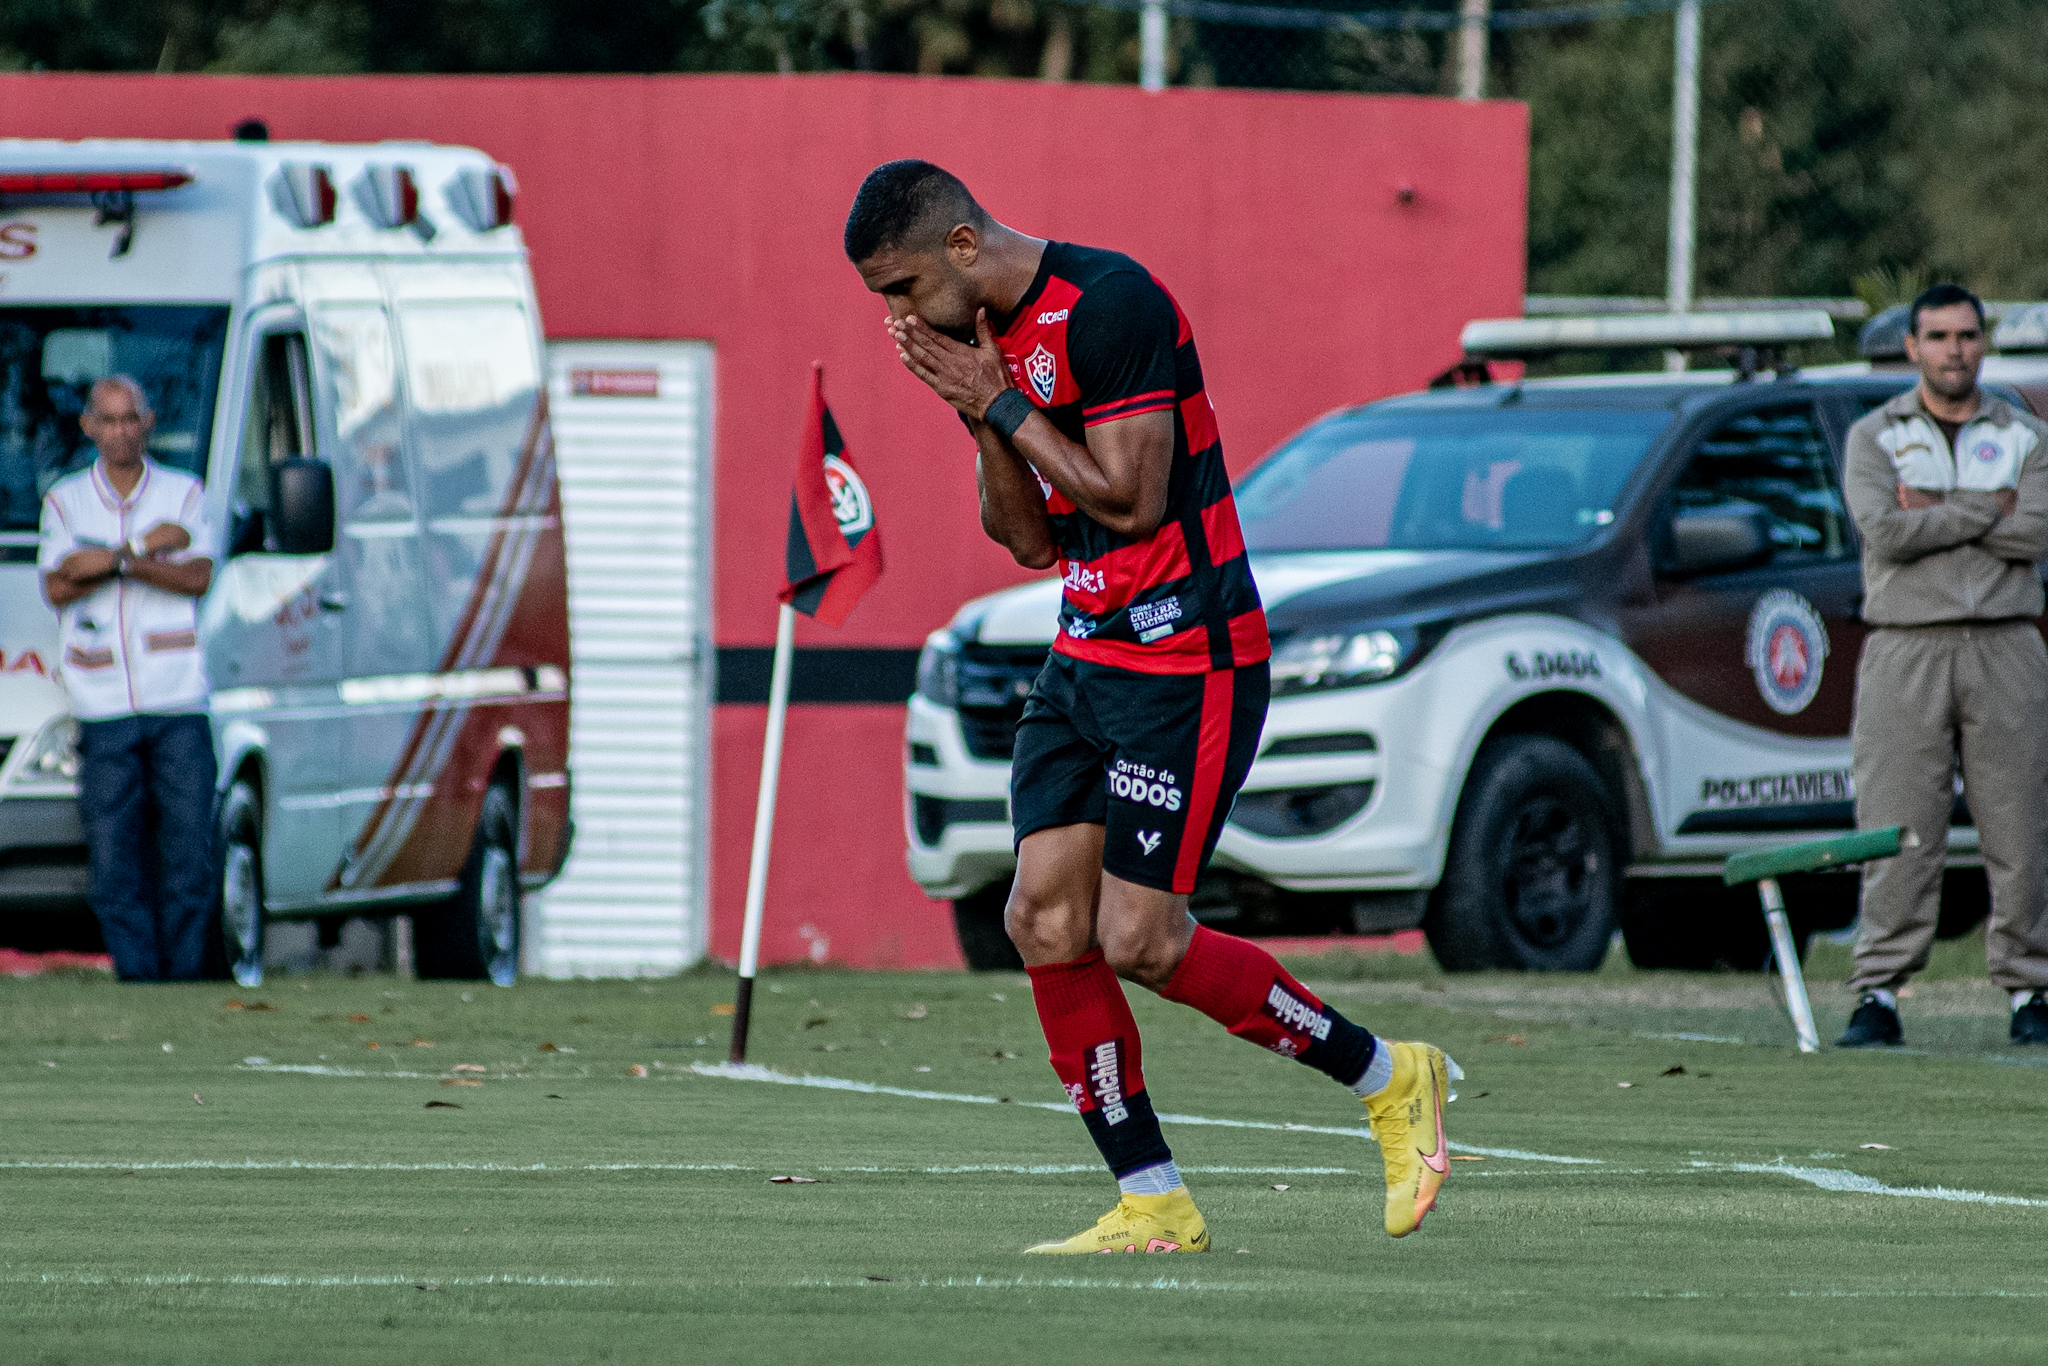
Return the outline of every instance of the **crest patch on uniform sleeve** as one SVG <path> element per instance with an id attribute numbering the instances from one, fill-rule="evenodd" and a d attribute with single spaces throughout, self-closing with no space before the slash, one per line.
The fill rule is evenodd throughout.
<path id="1" fill-rule="evenodd" d="M 1797 714 L 1811 704 L 1820 686 L 1828 643 L 1825 625 L 1817 611 L 1801 594 L 1780 588 L 1762 595 L 1749 616 L 1746 655 L 1762 698 L 1773 711 L 1785 715 Z"/>
<path id="2" fill-rule="evenodd" d="M 1023 366 L 1026 378 L 1042 403 L 1051 404 L 1057 378 L 1057 363 L 1051 352 L 1041 343 L 1026 357 Z"/>

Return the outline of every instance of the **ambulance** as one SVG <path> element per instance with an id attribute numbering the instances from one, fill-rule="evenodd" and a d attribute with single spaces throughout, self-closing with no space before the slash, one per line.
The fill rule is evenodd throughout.
<path id="1" fill-rule="evenodd" d="M 1915 381 L 1911 371 L 1863 362 L 1802 370 L 1778 363 L 1792 346 L 1832 341 L 1824 311 L 1474 322 L 1465 331 L 1466 359 L 1432 389 L 1326 415 L 1240 479 L 1235 497 L 1273 637 L 1273 697 L 1257 756 L 1191 908 L 1197 919 L 1249 934 L 1385 933 L 1421 927 L 1447 969 L 1590 970 L 1620 930 L 1637 966 L 1758 968 L 1769 950 L 1752 892 L 1720 885 L 1721 862 L 1734 852 L 1854 827 L 1849 725 L 1863 626 L 1859 540 L 1842 496 L 1841 459 L 1850 424 Z M 1061 582 L 1053 578 L 971 601 L 926 642 L 908 712 L 905 821 L 910 872 L 931 897 L 950 899 L 964 954 L 975 967 L 1014 963 L 1000 917 L 1014 866 L 1006 795 L 1015 724 L 1056 631 Z M 1667 348 L 1728 354 L 1731 368 L 1493 382 L 1487 360 Z M 1957 793 L 1942 930 L 1961 933 L 1984 916 L 1987 893 L 1964 792 Z M 1787 881 L 1796 931 L 1845 927 L 1856 913 L 1853 873 Z M 2042 359 L 2011 355 L 1986 366 L 1986 389 L 2026 409 L 2048 396 Z"/>
<path id="2" fill-rule="evenodd" d="M 569 850 L 569 643 L 561 509 L 542 376 L 541 332 L 510 170 L 478 151 L 433 145 L 0 140 L 0 916 L 30 916 L 80 904 L 86 865 L 77 800 L 76 723 L 69 717 L 54 615 L 42 596 L 35 563 L 40 500 L 52 483 L 95 458 L 77 423 L 93 381 L 114 373 L 138 379 L 156 413 L 150 458 L 204 478 L 216 570 L 199 613 L 217 751 L 222 960 L 243 985 L 261 982 L 268 923 L 407 915 L 420 975 L 512 983 L 519 969 L 521 898 L 557 874 Z"/>

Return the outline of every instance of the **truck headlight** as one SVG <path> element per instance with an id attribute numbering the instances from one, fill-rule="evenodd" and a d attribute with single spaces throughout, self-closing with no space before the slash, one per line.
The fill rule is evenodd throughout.
<path id="1" fill-rule="evenodd" d="M 1271 664 L 1272 696 L 1279 697 L 1372 684 L 1392 678 L 1419 658 L 1420 633 L 1413 628 L 1388 628 L 1344 634 L 1303 634 L 1288 641 L 1273 655 Z"/>
<path id="2" fill-rule="evenodd" d="M 81 767 L 77 749 L 78 725 L 72 717 L 59 715 L 47 721 L 30 743 L 15 772 L 13 784 L 17 789 L 34 786 L 58 787 L 69 790 L 76 782 Z"/>
<path id="3" fill-rule="evenodd" d="M 941 707 L 956 708 L 959 704 L 959 679 L 960 641 L 950 631 L 940 630 L 929 636 L 919 656 L 916 685 L 916 691 L 928 701 Z"/>

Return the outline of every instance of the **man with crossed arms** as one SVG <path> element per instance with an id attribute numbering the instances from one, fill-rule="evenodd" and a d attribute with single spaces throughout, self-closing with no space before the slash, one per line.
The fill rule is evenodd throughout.
<path id="1" fill-rule="evenodd" d="M 1852 426 L 1846 457 L 1847 502 L 1863 539 L 1864 619 L 1871 628 L 1859 665 L 1852 740 L 1858 828 L 1906 827 L 1919 842 L 1864 870 L 1860 923 L 1850 984 L 1860 1001 L 1837 1047 L 1902 1044 L 1896 994 L 1927 962 L 1936 930 L 1957 760 L 1993 895 L 1986 951 L 1991 981 L 2011 994 L 2010 1038 L 2017 1045 L 2048 1044 L 2048 655 L 2036 623 L 2045 605 L 2038 565 L 2048 550 L 2048 426 L 1977 386 L 1986 340 L 1982 304 L 1961 287 L 1941 284 L 1915 300 L 1906 345 L 1921 380 Z"/>

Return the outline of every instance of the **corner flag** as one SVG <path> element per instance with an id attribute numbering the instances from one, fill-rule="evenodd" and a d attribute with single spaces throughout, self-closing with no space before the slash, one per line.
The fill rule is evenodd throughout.
<path id="1" fill-rule="evenodd" d="M 868 491 L 849 458 L 822 391 L 822 367 L 814 366 L 812 392 L 793 488 L 785 552 L 785 586 L 779 600 L 829 626 L 839 626 L 880 575 L 883 567 L 882 545 Z"/>

